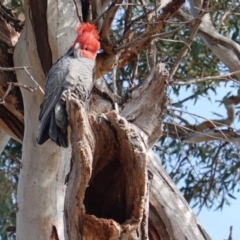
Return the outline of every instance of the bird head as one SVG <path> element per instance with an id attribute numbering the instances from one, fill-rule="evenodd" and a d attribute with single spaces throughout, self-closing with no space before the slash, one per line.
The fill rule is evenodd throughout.
<path id="1" fill-rule="evenodd" d="M 80 49 L 79 50 L 79 55 L 82 57 L 88 58 L 94 60 L 98 51 L 100 47 L 100 44 L 98 40 L 99 39 L 99 35 L 96 29 L 95 25 L 88 23 L 82 23 L 81 25 L 77 27 L 76 31 L 78 36 L 77 37 L 75 41 L 74 46 L 77 45 L 79 45 Z"/>

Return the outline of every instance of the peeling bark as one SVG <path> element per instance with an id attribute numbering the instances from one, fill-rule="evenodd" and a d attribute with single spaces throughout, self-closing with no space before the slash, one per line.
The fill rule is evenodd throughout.
<path id="1" fill-rule="evenodd" d="M 18 240 L 35 239 L 43 240 L 50 239 L 52 231 L 52 225 L 56 226 L 59 239 L 64 239 L 64 228 L 63 211 L 65 192 L 65 187 L 64 183 L 66 175 L 69 170 L 69 155 L 70 149 L 63 150 L 50 141 L 41 146 L 37 144 L 36 139 L 39 122 L 38 118 L 39 112 L 39 107 L 42 101 L 43 97 L 42 93 L 38 90 L 33 93 L 23 90 L 24 114 L 24 118 L 25 126 L 22 153 L 22 166 L 19 177 L 17 199 L 18 204 L 17 221 L 17 230 L 16 234 Z M 44 79 L 45 75 L 42 68 L 38 53 L 34 30 L 28 14 L 30 13 L 28 2 L 26 2 L 26 22 L 14 52 L 14 62 L 15 66 L 31 66 L 29 70 L 33 77 L 40 83 L 45 83 Z M 18 82 L 24 84 L 31 86 L 32 82 L 24 71 L 16 71 Z"/>
<path id="2" fill-rule="evenodd" d="M 72 152 L 71 165 L 68 182 L 67 183 L 67 188 L 65 200 L 65 206 L 66 230 L 69 239 L 76 240 L 81 238 L 81 234 L 83 226 L 83 217 L 85 213 L 85 208 L 83 204 L 84 197 L 87 186 L 91 177 L 92 169 L 93 154 L 95 146 L 95 143 L 91 128 L 87 119 L 87 117 L 81 102 L 80 102 L 70 97 L 72 96 L 67 96 L 66 103 L 67 101 L 67 109 L 69 120 L 69 124 L 71 127 L 71 134 Z"/>
<path id="3" fill-rule="evenodd" d="M 141 228 L 143 221 L 142 223 L 143 214 L 145 210 L 145 206 L 149 204 L 145 202 L 148 200 L 147 195 L 147 172 L 146 168 L 147 160 L 147 150 L 137 129 L 123 118 L 118 116 L 116 112 L 111 112 L 106 116 L 117 134 L 119 149 L 120 147 L 119 160 L 122 167 L 125 181 L 125 199 L 126 209 L 125 207 L 126 215 L 126 220 L 121 226 L 123 230 L 121 237 L 122 240 L 124 237 L 128 236 L 132 239 L 142 238 L 143 235 L 147 236 L 147 233 L 141 231 L 146 228 Z"/>
<path id="4" fill-rule="evenodd" d="M 1 44 L 2 44 L 8 47 L 9 48 L 14 47 L 18 39 L 19 35 L 19 34 L 15 29 L 14 27 L 13 27 L 9 24 L 7 22 L 2 15 L 0 19 L 0 25 L 1 29 L 0 36 L 0 40 Z M 0 3 L 0 7 L 2 7 L 1 5 Z M 1 12 L 0 14 L 1 15 Z"/>
<path id="5" fill-rule="evenodd" d="M 2 154 L 2 153 L 5 148 L 5 147 L 10 139 L 10 136 L 6 135 L 6 133 L 1 131 L 0 132 L 0 154 Z"/>
<path id="6" fill-rule="evenodd" d="M 172 239 L 183 240 L 187 239 L 210 240 L 210 236 L 204 231 L 195 215 L 184 198 L 179 191 L 175 186 L 173 182 L 162 167 L 158 160 L 153 151 L 149 151 L 148 155 L 149 159 L 148 163 L 148 171 L 151 173 L 152 177 L 150 188 L 149 224 L 149 238 L 154 240 L 165 239 Z"/>
<path id="7" fill-rule="evenodd" d="M 210 238 L 203 229 L 184 198 L 177 189 L 145 142 L 148 137 L 155 136 L 154 127 L 149 132 L 135 125 L 134 120 L 147 114 L 148 118 L 142 120 L 149 123 L 160 122 L 163 117 L 164 110 L 166 106 L 162 104 L 165 98 L 164 94 L 167 83 L 168 73 L 162 64 L 153 69 L 142 85 L 137 88 L 120 114 L 125 114 L 129 117 L 132 108 L 135 117 L 131 123 L 121 116 L 115 111 L 111 111 L 111 103 L 108 112 L 104 114 L 92 111 L 89 116 L 82 104 L 77 99 L 68 98 L 68 111 L 71 130 L 71 138 L 73 149 L 71 170 L 66 192 L 65 209 L 66 225 L 68 239 L 150 239 L 154 240 L 163 239 L 194 239 L 205 240 Z M 145 95 L 151 95 L 152 103 L 155 107 L 155 111 L 150 112 L 147 104 L 143 106 L 137 103 L 144 102 Z M 96 91 L 90 101 L 96 103 Z M 99 95 L 98 103 L 102 102 Z M 157 115 L 160 119 L 155 119 Z"/>
<path id="8" fill-rule="evenodd" d="M 59 239 L 57 231 L 56 226 L 53 225 L 52 227 L 52 231 L 51 235 L 50 240 L 59 240 Z"/>
<path id="9" fill-rule="evenodd" d="M 113 111 L 99 118 L 104 118 L 104 121 L 99 121 L 96 116 L 91 116 L 91 128 L 88 122 L 87 115 L 83 107 L 77 101 L 70 98 L 68 107 L 69 121 L 72 130 L 71 135 L 71 140 L 73 149 L 72 164 L 66 195 L 65 206 L 65 211 L 67 231 L 69 239 L 81 239 L 83 232 L 87 232 L 91 221 L 93 219 L 104 227 L 107 223 L 112 226 L 106 219 L 100 219 L 109 217 L 123 223 L 120 225 L 111 220 L 110 222 L 117 226 L 118 238 L 123 239 L 132 236 L 131 239 L 137 239 L 134 235 L 143 236 L 148 233 L 141 230 L 146 228 L 141 228 L 144 209 L 146 205 L 147 195 L 147 176 L 146 169 L 147 151 L 135 127 L 119 116 Z M 109 189 L 105 188 L 105 194 L 98 197 L 103 198 L 101 202 L 103 205 L 97 206 L 102 209 L 95 212 L 94 208 L 90 203 L 95 197 L 91 191 L 96 191 L 94 184 L 102 186 L 98 181 L 95 183 L 99 173 L 105 171 L 108 167 L 112 168 L 111 164 L 117 165 L 121 170 L 117 170 L 118 177 L 122 180 L 121 182 L 111 179 L 111 182 L 104 181 L 104 185 L 113 185 L 116 190 L 113 193 L 113 186 Z M 111 160 L 111 155 L 104 158 L 99 153 L 94 156 L 101 159 L 95 159 L 94 167 L 95 172 L 93 175 L 93 152 L 99 152 L 95 150 L 96 146 L 99 150 L 106 146 L 114 153 L 115 157 Z M 117 140 L 107 144 L 101 137 L 102 133 L 99 128 L 116 133 Z M 88 216 L 86 226 L 85 223 L 85 215 L 86 211 L 91 213 L 99 217 L 99 219 Z M 97 228 L 94 239 L 102 239 L 100 232 L 105 230 Z M 116 208 L 124 211 L 121 216 L 117 216 Z M 117 199 L 121 194 L 121 202 L 115 203 Z M 93 239 L 87 235 L 84 235 L 84 239 Z M 105 135 L 113 137 L 113 134 L 106 132 Z M 87 197 L 86 204 L 86 210 L 84 204 L 84 197 Z M 111 211 L 111 204 L 121 205 L 119 206 L 114 206 Z M 85 191 L 90 183 L 88 191 L 85 196 Z M 116 232 L 112 231 L 115 237 Z M 100 127 L 103 123 L 105 127 Z M 108 191 L 112 194 L 108 196 Z M 93 129 L 92 133 L 89 129 Z"/>
<path id="10" fill-rule="evenodd" d="M 50 68 L 52 65 L 52 55 L 48 40 L 48 32 L 47 34 L 48 28 L 46 16 L 47 4 L 47 0 L 29 0 L 29 6 L 30 4 L 32 22 L 36 38 L 37 49 L 39 57 L 44 73 L 47 73 Z"/>
<path id="11" fill-rule="evenodd" d="M 160 126 L 164 115 L 167 104 L 167 99 L 165 96 L 165 91 L 168 85 L 168 79 L 169 73 L 165 68 L 165 64 L 160 64 L 153 68 L 149 75 L 144 81 L 143 83 L 137 90 L 133 91 L 129 99 L 121 112 L 121 116 L 125 117 L 129 121 L 133 123 L 141 129 L 148 137 L 146 144 L 150 150 L 154 145 L 161 135 L 162 130 Z M 150 95 L 151 97 L 151 101 L 149 101 Z"/>
<path id="12" fill-rule="evenodd" d="M 4 127 L 2 127 L 2 130 L 6 132 L 7 134 L 11 136 L 12 135 L 12 137 L 20 142 L 22 142 L 24 133 L 24 125 L 22 121 L 21 121 L 6 108 L 4 106 L 0 105 L 0 115 L 3 122 L 6 123 L 6 124 L 8 128 L 4 129 Z M 11 132 L 8 131 L 11 130 Z M 13 133 L 13 135 L 11 134 Z"/>
<path id="13" fill-rule="evenodd" d="M 5 103 L 0 105 L 0 116 L 1 120 L 0 125 L 0 129 L 8 135 L 12 137 L 16 140 L 20 142 L 23 140 L 24 125 L 23 122 L 23 106 L 21 93 L 19 88 L 13 88 L 8 95 L 4 100 Z M 3 67 L 13 67 L 13 56 L 12 54 L 13 48 L 18 40 L 19 34 L 11 24 L 7 20 L 5 15 L 2 15 L 2 12 L 0 10 L 0 26 L 1 30 L 0 37 L 0 65 Z M 0 70 L 0 98 L 3 97 L 8 87 L 7 82 L 17 82 L 16 76 L 14 72 L 8 71 L 4 71 Z M 2 4 L 0 4 L 0 9 L 2 9 Z"/>

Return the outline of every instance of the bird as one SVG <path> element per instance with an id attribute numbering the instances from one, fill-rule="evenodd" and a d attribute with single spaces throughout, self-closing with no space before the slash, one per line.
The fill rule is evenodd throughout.
<path id="1" fill-rule="evenodd" d="M 39 120 L 40 122 L 37 137 L 37 143 L 41 145 L 46 142 L 49 138 L 59 146 L 64 148 L 68 148 L 68 136 L 67 132 L 68 122 L 68 118 L 66 110 L 66 94 L 68 90 L 81 101 L 86 102 L 91 93 L 93 85 L 93 72 L 95 64 L 95 60 L 97 53 L 100 48 L 99 35 L 95 26 L 95 25 L 88 23 L 81 23 L 76 29 L 77 36 L 73 44 L 66 53 L 53 64 L 46 76 L 46 83 L 44 97 L 42 104 L 40 106 Z"/>

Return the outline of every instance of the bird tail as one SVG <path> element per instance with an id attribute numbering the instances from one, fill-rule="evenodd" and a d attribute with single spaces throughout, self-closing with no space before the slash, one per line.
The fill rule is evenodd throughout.
<path id="1" fill-rule="evenodd" d="M 49 115 L 47 119 L 42 119 L 41 123 L 40 124 L 37 139 L 38 144 L 42 144 L 48 140 L 49 138 L 59 146 L 62 147 L 67 148 L 68 146 L 68 140 L 67 135 L 68 137 L 67 130 L 64 134 L 62 131 L 57 125 L 55 119 L 55 114 L 53 110 Z"/>
<path id="2" fill-rule="evenodd" d="M 66 148 L 68 147 L 67 130 L 66 131 L 64 134 L 61 129 L 57 126 L 55 117 L 55 113 L 56 112 L 52 111 L 50 119 L 49 136 L 51 139 L 53 141 L 59 146 Z"/>

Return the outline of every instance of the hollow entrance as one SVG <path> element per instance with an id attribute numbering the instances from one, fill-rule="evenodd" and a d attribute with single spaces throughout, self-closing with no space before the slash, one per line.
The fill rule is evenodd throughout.
<path id="1" fill-rule="evenodd" d="M 94 215 L 99 218 L 112 219 L 116 221 L 121 224 L 126 221 L 126 212 L 125 214 L 126 209 L 125 188 L 125 179 L 122 168 L 121 164 L 118 160 L 114 160 L 107 165 L 90 181 L 89 186 L 86 190 L 84 201 L 86 212 L 88 214 Z"/>

